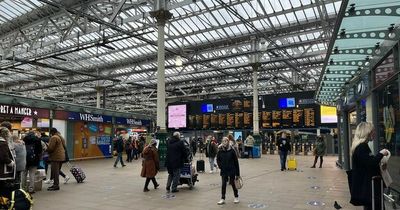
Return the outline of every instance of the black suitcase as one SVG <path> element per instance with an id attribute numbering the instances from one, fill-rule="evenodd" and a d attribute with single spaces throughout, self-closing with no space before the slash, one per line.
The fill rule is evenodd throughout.
<path id="1" fill-rule="evenodd" d="M 197 160 L 196 165 L 197 172 L 205 172 L 205 164 L 204 160 Z"/>

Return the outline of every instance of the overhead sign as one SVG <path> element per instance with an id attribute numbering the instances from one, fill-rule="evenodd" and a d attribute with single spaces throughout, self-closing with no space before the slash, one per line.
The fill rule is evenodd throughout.
<path id="1" fill-rule="evenodd" d="M 99 115 L 95 114 L 79 113 L 73 112 L 69 112 L 68 115 L 68 120 L 75 120 L 91 122 L 108 123 L 112 123 L 112 118 L 111 116 Z"/>
<path id="2" fill-rule="evenodd" d="M 116 120 L 116 124 L 126 125 L 139 126 L 148 126 L 150 125 L 150 121 L 149 120 L 145 120 L 137 119 L 127 118 L 117 117 Z"/>
<path id="3" fill-rule="evenodd" d="M 36 108 L 24 107 L 9 105 L 0 104 L 0 114 L 13 115 L 25 116 L 34 117 L 45 118 L 49 118 L 49 110 Z"/>

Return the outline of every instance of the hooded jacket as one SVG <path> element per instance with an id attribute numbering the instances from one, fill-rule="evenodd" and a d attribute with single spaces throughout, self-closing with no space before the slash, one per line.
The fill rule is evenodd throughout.
<path id="1" fill-rule="evenodd" d="M 185 160 L 187 156 L 186 151 L 184 144 L 183 140 L 182 142 L 178 137 L 173 136 L 167 143 L 167 149 L 166 160 L 165 164 L 168 170 L 172 170 L 180 168 L 182 168 L 184 165 Z"/>
<path id="2" fill-rule="evenodd" d="M 49 154 L 49 160 L 51 161 L 58 162 L 62 162 L 66 161 L 65 152 L 65 140 L 59 135 L 61 134 L 55 134 L 50 138 L 49 143 L 47 150 L 47 151 Z"/>
<path id="3" fill-rule="evenodd" d="M 240 176 L 240 172 L 238 160 L 235 150 L 229 144 L 226 146 L 222 145 L 222 144 L 218 147 L 217 160 L 218 167 L 220 168 L 220 175 L 223 176 Z"/>
<path id="4" fill-rule="evenodd" d="M 33 132 L 29 132 L 27 136 L 24 137 L 23 141 L 25 142 L 26 152 L 26 167 L 34 167 L 38 166 L 39 162 L 41 158 L 42 152 L 42 148 L 41 141 Z M 28 148 L 32 147 L 33 145 L 34 153 L 34 158 L 28 157 Z"/>

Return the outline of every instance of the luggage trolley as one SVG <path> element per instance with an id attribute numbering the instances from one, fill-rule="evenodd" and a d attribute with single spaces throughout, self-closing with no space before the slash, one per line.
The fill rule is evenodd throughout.
<path id="1" fill-rule="evenodd" d="M 180 177 L 179 181 L 179 185 L 187 184 L 189 187 L 189 189 L 193 189 L 194 186 L 197 181 L 198 183 L 198 174 L 196 174 L 196 172 L 195 168 L 192 164 L 191 162 L 189 163 L 184 163 L 184 167 L 182 168 L 181 169 Z"/>

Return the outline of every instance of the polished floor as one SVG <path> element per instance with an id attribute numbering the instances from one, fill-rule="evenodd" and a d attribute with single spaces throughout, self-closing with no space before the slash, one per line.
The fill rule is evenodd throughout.
<path id="1" fill-rule="evenodd" d="M 203 209 L 257 209 L 290 210 L 335 209 L 333 205 L 336 200 L 344 209 L 359 209 L 348 203 L 349 195 L 345 172 L 335 167 L 337 157 L 331 156 L 325 157 L 323 168 L 310 168 L 313 158 L 312 156 L 297 156 L 298 164 L 298 170 L 281 172 L 279 168 L 279 157 L 275 155 L 265 155 L 259 159 L 240 159 L 241 173 L 245 186 L 239 191 L 240 203 L 234 205 L 232 189 L 228 185 L 226 204 L 220 206 L 216 204 L 220 197 L 220 177 L 218 173 L 210 174 L 206 159 L 206 166 L 207 172 L 199 174 L 199 181 L 191 191 L 186 184 L 179 187 L 180 192 L 173 194 L 167 194 L 165 188 L 167 172 L 160 172 L 157 177 L 161 187 L 155 191 L 150 184 L 151 191 L 143 193 L 144 178 L 140 178 L 141 161 L 137 160 L 131 163 L 126 163 L 127 167 L 112 168 L 114 159 L 80 161 L 75 163 L 83 168 L 87 176 L 85 183 L 77 184 L 71 175 L 71 180 L 66 184 L 61 184 L 61 190 L 54 192 L 46 191 L 47 185 L 43 185 L 43 190 L 34 194 L 35 203 L 33 210 L 47 209 L 52 210 L 125 210 L 129 209 L 152 210 L 172 209 L 176 210 Z M 309 202 L 316 205 L 321 204 L 321 206 L 310 205 Z"/>

